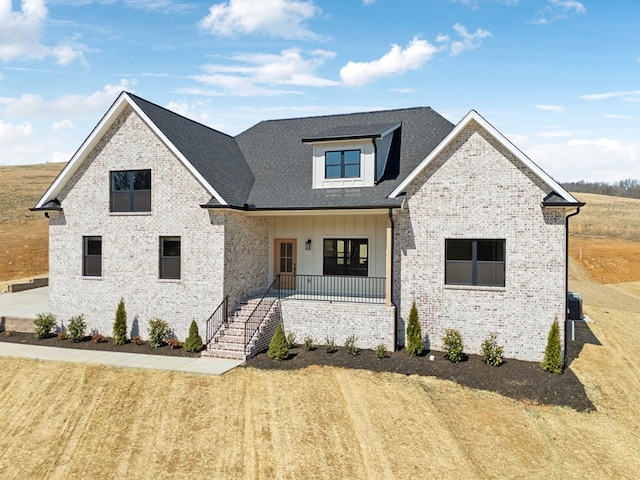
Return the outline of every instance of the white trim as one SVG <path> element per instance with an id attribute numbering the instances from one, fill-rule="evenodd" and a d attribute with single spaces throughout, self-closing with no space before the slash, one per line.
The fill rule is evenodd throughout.
<path id="1" fill-rule="evenodd" d="M 394 198 L 401 194 L 412 181 L 445 149 L 470 122 L 474 121 L 508 150 L 512 154 L 522 162 L 554 191 L 569 203 L 579 203 L 574 197 L 559 184 L 513 144 L 479 114 L 475 110 L 471 110 L 455 127 L 404 180 L 397 188 L 392 191 L 388 198 Z"/>
<path id="2" fill-rule="evenodd" d="M 34 208 L 39 209 L 48 202 L 54 200 L 104 135 L 123 111 L 127 105 L 133 109 L 153 132 L 183 164 L 187 169 L 205 189 L 211 195 L 222 205 L 229 205 L 227 203 L 158 128 L 129 96 L 126 92 L 122 92 L 110 108 L 50 186 Z"/>

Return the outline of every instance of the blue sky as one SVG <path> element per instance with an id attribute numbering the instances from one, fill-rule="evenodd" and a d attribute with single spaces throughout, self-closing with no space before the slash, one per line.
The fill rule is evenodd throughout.
<path id="1" fill-rule="evenodd" d="M 455 124 L 473 108 L 557 180 L 616 181 L 627 178 L 640 179 L 640 2 L 636 0 L 613 1 L 541 0 L 228 0 L 223 2 L 164 0 L 0 0 L 0 165 L 68 161 L 123 89 L 234 136 L 259 120 L 429 105 Z"/>

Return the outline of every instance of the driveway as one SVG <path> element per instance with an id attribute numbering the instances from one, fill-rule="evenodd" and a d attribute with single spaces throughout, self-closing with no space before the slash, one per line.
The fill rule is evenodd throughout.
<path id="1" fill-rule="evenodd" d="M 0 294 L 0 317 L 13 317 L 34 319 L 37 313 L 49 312 L 49 287 L 42 287 L 15 293 L 4 293 Z"/>

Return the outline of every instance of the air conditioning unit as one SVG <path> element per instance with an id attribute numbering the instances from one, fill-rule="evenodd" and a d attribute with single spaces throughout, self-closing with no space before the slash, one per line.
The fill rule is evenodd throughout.
<path id="1" fill-rule="evenodd" d="M 568 320 L 583 320 L 582 296 L 580 294 L 573 292 L 568 292 Z"/>

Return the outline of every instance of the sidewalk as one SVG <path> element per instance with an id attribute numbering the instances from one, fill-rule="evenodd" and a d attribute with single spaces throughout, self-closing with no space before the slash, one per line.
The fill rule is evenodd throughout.
<path id="1" fill-rule="evenodd" d="M 0 357 L 14 357 L 67 362 L 95 364 L 118 367 L 162 370 L 213 375 L 220 375 L 242 364 L 241 360 L 234 360 L 210 358 L 191 358 L 163 356 L 129 353 L 94 351 L 43 346 L 39 346 L 0 342 Z"/>

